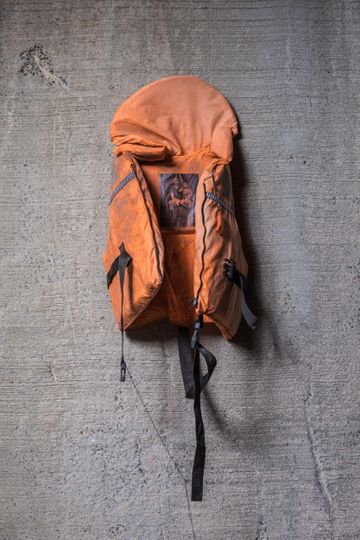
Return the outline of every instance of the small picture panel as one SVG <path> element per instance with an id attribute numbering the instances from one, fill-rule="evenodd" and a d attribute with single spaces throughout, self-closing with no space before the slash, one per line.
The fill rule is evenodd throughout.
<path id="1" fill-rule="evenodd" d="M 160 210 L 160 224 L 165 227 L 186 227 L 195 225 L 195 203 L 196 189 L 198 182 L 199 174 L 169 173 L 162 173 L 160 176 L 160 195 L 161 199 Z"/>

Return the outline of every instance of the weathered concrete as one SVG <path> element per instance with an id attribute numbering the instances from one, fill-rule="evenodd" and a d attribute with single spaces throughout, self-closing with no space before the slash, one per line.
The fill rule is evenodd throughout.
<path id="1" fill-rule="evenodd" d="M 1 280 L 2 330 L 0 466 L 0 539 L 224 539 L 318 540 L 360 538 L 359 491 L 360 444 L 359 393 L 359 117 L 359 3 L 350 1 L 138 1 L 48 1 L 2 0 L 1 165 Z M 208 450 L 203 503 L 189 503 L 187 498 L 194 448 L 193 404 L 184 398 L 173 327 L 160 325 L 133 335 L 125 342 L 133 383 L 118 384 L 120 337 L 114 326 L 101 260 L 106 238 L 108 192 L 111 181 L 111 148 L 107 131 L 113 112 L 120 102 L 140 86 L 165 75 L 191 73 L 207 79 L 227 96 L 241 120 L 242 134 L 234 166 L 237 195 L 261 321 L 257 333 L 249 337 L 244 329 L 234 344 L 212 335 L 204 338 L 220 360 L 203 402 Z"/>

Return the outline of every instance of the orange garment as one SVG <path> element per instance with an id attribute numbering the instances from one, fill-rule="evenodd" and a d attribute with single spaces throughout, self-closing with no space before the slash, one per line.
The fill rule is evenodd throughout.
<path id="1" fill-rule="evenodd" d="M 240 324 L 242 290 L 224 277 L 222 268 L 225 257 L 234 259 L 237 269 L 246 277 L 248 269 L 235 216 L 231 174 L 229 166 L 233 151 L 233 137 L 239 132 L 235 114 L 223 95 L 208 83 L 194 76 L 173 76 L 164 78 L 143 87 L 127 99 L 117 110 L 112 121 L 110 132 L 114 148 L 114 164 L 116 179 L 112 186 L 109 213 L 108 239 L 103 258 L 106 274 L 119 254 L 119 247 L 122 243 L 132 260 L 126 269 L 122 296 L 119 279 L 113 279 L 109 289 L 114 314 L 120 329 L 122 319 L 124 329 L 143 325 L 165 318 L 178 326 L 191 326 L 201 313 L 204 317 L 204 323 L 215 323 L 225 338 L 229 339 L 235 335 Z"/>

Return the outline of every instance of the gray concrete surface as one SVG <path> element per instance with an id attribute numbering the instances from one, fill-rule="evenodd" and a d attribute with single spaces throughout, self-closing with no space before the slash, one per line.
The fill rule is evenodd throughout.
<path id="1" fill-rule="evenodd" d="M 360 538 L 359 297 L 359 2 L 349 1 L 214 1 L 75 1 L 3 0 L 1 6 L 1 290 L 2 328 L 0 466 L 0 540 L 94 539 L 319 540 Z M 189 503 L 189 485 L 194 449 L 194 424 L 191 400 L 185 400 L 178 361 L 175 329 L 163 324 L 128 337 L 125 347 L 133 380 L 118 384 L 120 336 L 114 326 L 101 260 L 106 238 L 108 193 L 111 181 L 111 147 L 107 131 L 115 108 L 131 93 L 148 82 L 172 74 L 194 74 L 206 79 L 227 95 L 243 126 L 233 171 L 241 226 L 249 253 L 256 309 L 261 318 L 258 330 L 250 337 L 244 328 L 233 344 L 211 334 L 203 338 L 220 361 L 203 401 L 208 451 L 203 503 Z"/>

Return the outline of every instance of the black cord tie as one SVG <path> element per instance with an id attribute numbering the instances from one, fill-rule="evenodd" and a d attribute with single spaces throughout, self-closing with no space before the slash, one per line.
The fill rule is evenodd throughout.
<path id="1" fill-rule="evenodd" d="M 123 243 L 122 242 L 119 248 L 120 253 L 118 257 L 114 260 L 109 271 L 107 275 L 107 284 L 108 288 L 109 288 L 117 271 L 119 273 L 121 296 L 121 317 L 120 321 L 121 337 L 121 351 L 120 374 L 120 381 L 125 381 L 126 371 L 126 363 L 124 357 L 124 321 L 123 317 L 124 303 L 124 287 L 125 271 L 127 267 L 132 259 L 130 255 L 127 252 Z"/>

